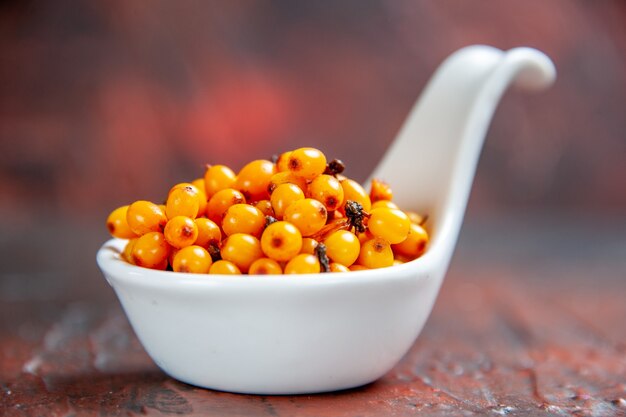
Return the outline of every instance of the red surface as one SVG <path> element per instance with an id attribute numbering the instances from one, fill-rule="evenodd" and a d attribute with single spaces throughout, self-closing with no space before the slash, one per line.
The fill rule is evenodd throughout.
<path id="1" fill-rule="evenodd" d="M 263 416 L 405 416 L 466 415 L 557 416 L 561 415 L 606 416 L 626 415 L 626 337 L 623 271 L 623 262 L 590 260 L 562 263 L 545 260 L 535 264 L 478 262 L 473 254 L 455 263 L 445 282 L 433 313 L 422 334 L 407 356 L 387 375 L 375 383 L 348 391 L 316 395 L 270 397 L 232 394 L 196 388 L 173 380 L 158 370 L 141 348 L 109 289 L 84 301 L 10 301 L 0 304 L 3 326 L 0 332 L 0 409 L 2 416 L 130 415 Z M 88 277 L 88 284 L 101 283 L 102 278 L 96 274 Z"/>

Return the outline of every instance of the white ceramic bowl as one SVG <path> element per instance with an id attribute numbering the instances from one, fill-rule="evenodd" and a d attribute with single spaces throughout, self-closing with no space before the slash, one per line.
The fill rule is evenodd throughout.
<path id="1" fill-rule="evenodd" d="M 175 378 L 194 385 L 226 391 L 263 394 L 294 394 L 337 390 L 361 385 L 375 380 L 391 369 L 409 349 L 422 327 L 431 309 L 440 281 L 435 272 L 431 253 L 419 260 L 420 268 L 395 267 L 377 271 L 360 271 L 348 273 L 269 276 L 208 276 L 159 271 L 133 266 L 120 259 L 119 253 L 126 241 L 110 240 L 99 250 L 97 260 L 106 278 L 115 291 L 138 337 L 148 353 L 163 371 Z"/>
<path id="2" fill-rule="evenodd" d="M 546 87 L 554 78 L 554 68 L 548 57 L 535 50 L 520 48 L 505 52 L 483 46 L 473 46 L 454 53 L 439 69 L 373 176 L 386 179 L 392 184 L 400 207 L 429 214 L 431 241 L 425 255 L 415 261 L 384 269 L 331 274 L 272 276 L 232 276 L 198 275 L 149 270 L 128 264 L 119 257 L 125 241 L 112 239 L 99 250 L 96 259 L 107 280 L 115 291 L 140 341 L 159 367 L 174 378 L 198 386 L 233 392 L 264 394 L 299 394 L 345 389 L 372 382 L 390 370 L 411 347 L 429 315 L 455 246 L 484 136 L 498 99 L 516 75 L 523 87 Z"/>

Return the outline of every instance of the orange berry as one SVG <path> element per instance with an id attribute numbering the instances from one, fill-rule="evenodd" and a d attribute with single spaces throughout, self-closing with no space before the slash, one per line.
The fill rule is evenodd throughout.
<path id="1" fill-rule="evenodd" d="M 367 241 L 362 244 L 360 254 L 358 258 L 358 263 L 372 269 L 386 267 L 393 265 L 394 259 L 393 252 L 390 245 L 386 240 L 377 237 Z"/>
<path id="2" fill-rule="evenodd" d="M 266 256 L 277 261 L 287 261 L 299 254 L 302 247 L 302 236 L 299 230 L 293 224 L 283 221 L 278 221 L 269 225 L 264 231 L 261 238 L 261 247 Z"/>
<path id="3" fill-rule="evenodd" d="M 393 198 L 393 194 L 391 189 L 389 185 L 381 180 L 377 179 L 372 179 L 371 183 L 370 196 L 371 202 L 374 203 L 380 200 L 387 200 L 391 201 Z"/>
<path id="4" fill-rule="evenodd" d="M 212 259 L 207 250 L 199 246 L 193 245 L 180 249 L 173 258 L 172 269 L 176 272 L 181 272 L 201 274 L 207 274 L 209 271 L 212 264 Z"/>
<path id="5" fill-rule="evenodd" d="M 290 172 L 300 177 L 311 180 L 325 171 L 326 167 L 326 157 L 322 152 L 314 148 L 298 148 L 290 153 L 287 165 Z"/>
<path id="6" fill-rule="evenodd" d="M 411 221 L 411 222 L 419 225 L 423 225 L 426 221 L 427 217 L 412 211 L 407 211 L 405 212 Z"/>
<path id="7" fill-rule="evenodd" d="M 398 209 L 398 206 L 394 203 L 388 200 L 379 200 L 377 201 L 371 205 L 371 210 L 378 208 L 384 207 L 385 208 Z"/>
<path id="8" fill-rule="evenodd" d="M 312 238 L 303 238 L 302 241 L 302 247 L 300 253 L 313 254 L 311 255 L 315 254 L 315 250 L 319 244 L 320 243 L 316 240 Z"/>
<path id="9" fill-rule="evenodd" d="M 307 196 L 322 202 L 328 211 L 333 211 L 341 207 L 344 197 L 343 189 L 337 179 L 330 175 L 322 174 L 313 179 L 308 188 Z"/>
<path id="10" fill-rule="evenodd" d="M 141 200 L 133 203 L 128 207 L 127 214 L 127 223 L 133 232 L 138 235 L 143 235 L 150 232 L 162 232 L 167 222 L 167 218 L 165 212 L 157 205 L 151 202 Z"/>
<path id="11" fill-rule="evenodd" d="M 254 261 L 251 265 L 249 270 L 249 274 L 254 275 L 278 275 L 282 274 L 282 269 L 279 263 L 272 259 L 268 258 L 261 258 Z"/>
<path id="12" fill-rule="evenodd" d="M 218 260 L 211 265 L 209 272 L 209 274 L 232 275 L 239 275 L 242 273 L 237 266 L 233 263 L 229 261 L 223 260 Z"/>
<path id="13" fill-rule="evenodd" d="M 365 211 L 369 212 L 371 208 L 371 202 L 369 197 L 361 185 L 355 181 L 350 179 L 345 179 L 340 181 L 344 194 L 344 198 L 341 204 L 341 208 L 345 207 L 345 205 L 348 200 L 357 202 L 362 206 Z"/>
<path id="14" fill-rule="evenodd" d="M 253 205 L 258 209 L 266 216 L 270 216 L 274 217 L 275 215 L 270 200 L 260 200 Z"/>
<path id="15" fill-rule="evenodd" d="M 108 217 L 106 223 L 108 229 L 110 233 L 113 237 L 124 239 L 129 239 L 137 237 L 137 236 L 131 229 L 127 221 L 128 205 L 117 208 L 112 211 Z"/>
<path id="16" fill-rule="evenodd" d="M 250 265 L 257 259 L 263 257 L 263 253 L 261 249 L 261 245 L 258 239 L 252 235 L 240 233 L 236 233 L 226 238 L 222 244 L 221 253 L 222 259 L 232 262 L 234 264 L 244 273 L 248 272 Z"/>
<path id="17" fill-rule="evenodd" d="M 282 184 L 289 183 L 297 185 L 303 191 L 307 189 L 307 181 L 305 178 L 299 177 L 295 175 L 288 171 L 284 172 L 279 172 L 275 174 L 271 177 L 269 187 L 268 185 L 268 190 L 271 194 L 275 189 L 276 187 Z"/>
<path id="18" fill-rule="evenodd" d="M 272 193 L 270 199 L 275 216 L 278 219 L 282 219 L 285 209 L 295 201 L 303 200 L 305 197 L 304 192 L 297 185 L 290 183 L 285 183 L 277 186 Z"/>
<path id="19" fill-rule="evenodd" d="M 198 218 L 194 220 L 194 222 L 198 229 L 198 235 L 194 243 L 194 245 L 200 246 L 206 248 L 211 244 L 219 244 L 221 240 L 221 231 L 219 227 L 216 223 L 209 219 L 205 218 Z"/>
<path id="20" fill-rule="evenodd" d="M 409 232 L 407 238 L 401 242 L 392 246 L 393 250 L 399 254 L 404 255 L 413 259 L 419 257 L 424 253 L 429 240 L 429 235 L 423 227 L 415 223 L 411 223 Z"/>
<path id="21" fill-rule="evenodd" d="M 374 238 L 374 237 L 369 230 L 364 231 L 366 232 L 358 233 L 356 234 L 361 244 L 367 240 Z"/>
<path id="22" fill-rule="evenodd" d="M 171 246 L 168 257 L 168 262 L 170 266 L 173 265 L 173 261 L 175 256 L 178 252 L 180 249 L 172 247 Z"/>
<path id="23" fill-rule="evenodd" d="M 159 232 L 148 232 L 137 239 L 132 249 L 131 257 L 135 265 L 153 269 L 165 269 L 167 266 L 167 261 L 170 249 L 163 234 Z"/>
<path id="24" fill-rule="evenodd" d="M 371 269 L 367 267 L 362 265 L 357 264 L 354 264 L 347 268 L 351 271 L 355 271 L 368 270 Z"/>
<path id="25" fill-rule="evenodd" d="M 330 260 L 334 262 L 339 263 L 347 267 L 353 264 L 359 256 L 360 250 L 360 243 L 358 238 L 351 232 L 344 230 L 339 230 L 329 235 L 324 241 L 326 248 L 326 253 Z"/>
<path id="26" fill-rule="evenodd" d="M 205 178 L 196 178 L 190 183 L 193 185 L 200 191 L 206 194 L 206 185 L 204 179 Z"/>
<path id="27" fill-rule="evenodd" d="M 191 184 L 195 186 L 199 190 L 200 194 L 200 205 L 199 209 L 198 216 L 204 216 L 206 213 L 206 208 L 208 201 L 206 194 L 206 187 L 205 182 L 203 178 L 199 178 L 194 180 Z"/>
<path id="28" fill-rule="evenodd" d="M 368 225 L 368 230 L 375 236 L 379 237 L 388 241 L 389 243 L 396 244 L 401 242 L 407 238 L 411 224 L 410 220 L 406 214 L 400 210 L 383 207 L 372 209 L 367 225 Z"/>
<path id="29" fill-rule="evenodd" d="M 220 226 L 222 223 L 223 217 L 228 208 L 236 204 L 242 204 L 246 202 L 246 200 L 242 193 L 232 188 L 229 188 L 219 191 L 212 196 L 208 202 L 206 214 L 208 218 Z"/>
<path id="30" fill-rule="evenodd" d="M 197 188 L 191 184 L 187 184 L 179 187 L 174 187 L 169 194 L 166 203 L 166 213 L 168 218 L 171 219 L 177 216 L 185 216 L 193 219 L 197 217 L 199 212 L 202 200 L 205 196 L 199 192 Z"/>
<path id="31" fill-rule="evenodd" d="M 312 274 L 320 273 L 321 269 L 321 266 L 317 257 L 313 255 L 307 254 L 299 254 L 294 257 L 286 264 L 284 272 L 286 274 L 303 274 L 314 273 Z"/>
<path id="32" fill-rule="evenodd" d="M 195 222 L 191 218 L 184 216 L 176 216 L 168 221 L 164 230 L 164 235 L 167 242 L 172 246 L 176 248 L 182 248 L 194 244 L 198 236 L 198 228 Z"/>
<path id="33" fill-rule="evenodd" d="M 237 177 L 234 188 L 238 189 L 246 198 L 247 201 L 256 201 L 269 198 L 269 193 L 268 188 L 271 178 L 275 173 L 275 166 L 271 161 L 265 160 L 255 160 L 244 166 L 237 175 Z"/>
<path id="34" fill-rule="evenodd" d="M 276 164 L 277 172 L 285 172 L 289 170 L 288 164 L 289 162 L 289 158 L 291 154 L 291 151 L 287 151 L 279 155 L 277 159 Z"/>
<path id="35" fill-rule="evenodd" d="M 253 206 L 246 204 L 235 204 L 228 208 L 224 216 L 222 223 L 222 228 L 225 234 L 229 236 L 235 233 L 245 233 L 250 234 L 258 238 L 262 233 L 265 226 L 265 216 L 260 210 Z"/>
<path id="36" fill-rule="evenodd" d="M 222 190 L 229 188 L 233 188 L 236 179 L 236 175 L 229 167 L 222 165 L 216 165 L 212 166 L 207 166 L 204 176 L 205 190 L 206 196 L 210 199 L 213 195 Z"/>
<path id="37" fill-rule="evenodd" d="M 344 265 L 340 264 L 341 263 L 332 262 L 329 266 L 329 271 L 332 272 L 350 272 L 350 269 Z"/>
<path id="38" fill-rule="evenodd" d="M 328 213 L 324 205 L 315 199 L 305 198 L 305 199 L 297 201 L 288 206 L 283 214 L 283 219 L 295 225 L 300 231 L 303 236 L 311 236 L 320 230 L 326 223 Z"/>
<path id="39" fill-rule="evenodd" d="M 134 262 L 132 258 L 132 251 L 135 244 L 137 240 L 137 238 L 132 238 L 127 242 L 121 255 L 122 259 L 129 263 L 134 264 Z"/>

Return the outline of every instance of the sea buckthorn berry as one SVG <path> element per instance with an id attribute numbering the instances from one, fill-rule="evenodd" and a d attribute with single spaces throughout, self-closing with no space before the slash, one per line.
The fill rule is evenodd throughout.
<path id="1" fill-rule="evenodd" d="M 190 183 L 179 183 L 172 187 L 168 193 L 168 198 L 173 190 L 190 186 L 195 187 L 195 188 L 199 194 L 198 200 L 199 202 L 199 208 L 198 212 L 197 217 L 205 215 L 206 210 L 207 200 L 205 190 L 204 179 L 197 179 Z"/>
<path id="2" fill-rule="evenodd" d="M 411 222 L 415 224 L 422 225 L 426 222 L 427 218 L 426 216 L 423 216 L 415 212 L 411 211 L 405 211 L 405 212 L 411 221 Z"/>
<path id="3" fill-rule="evenodd" d="M 207 274 L 209 271 L 212 264 L 212 259 L 207 250 L 199 246 L 193 245 L 180 249 L 173 258 L 172 269 L 176 272 L 181 272 L 201 274 Z"/>
<path id="4" fill-rule="evenodd" d="M 207 217 L 218 225 L 222 224 L 223 217 L 228 208 L 236 204 L 242 204 L 246 203 L 246 199 L 242 193 L 232 188 L 228 188 L 219 191 L 212 196 L 208 202 L 206 213 Z"/>
<path id="5" fill-rule="evenodd" d="M 194 244 L 198 236 L 198 228 L 195 222 L 191 218 L 184 216 L 177 216 L 170 219 L 166 225 L 164 231 L 164 235 L 167 242 L 172 246 L 176 248 L 182 248 Z"/>
<path id="6" fill-rule="evenodd" d="M 130 239 L 138 236 L 131 230 L 131 229 L 127 221 L 127 217 L 128 205 L 117 208 L 112 211 L 108 217 L 106 223 L 108 229 L 110 234 L 114 237 L 124 239 Z"/>
<path id="7" fill-rule="evenodd" d="M 219 227 L 216 223 L 209 219 L 205 218 L 198 218 L 194 220 L 194 222 L 198 229 L 198 236 L 193 244 L 199 246 L 206 248 L 211 244 L 219 244 L 221 241 L 221 231 Z"/>
<path id="8" fill-rule="evenodd" d="M 390 244 L 384 239 L 376 237 L 376 238 L 367 241 L 362 244 L 360 254 L 358 258 L 358 263 L 370 269 L 386 267 L 393 265 L 394 257 Z"/>
<path id="9" fill-rule="evenodd" d="M 331 234 L 323 241 L 326 246 L 326 253 L 332 262 L 339 263 L 347 267 L 353 264 L 359 256 L 361 246 L 357 236 L 350 232 L 345 230 L 340 230 Z"/>
<path id="10" fill-rule="evenodd" d="M 371 210 L 382 207 L 394 209 L 398 209 L 398 206 L 394 203 L 388 200 L 379 200 L 377 201 L 371 205 Z"/>
<path id="11" fill-rule="evenodd" d="M 187 186 L 193 186 L 193 184 L 189 182 L 180 182 L 182 183 L 178 183 L 171 187 L 168 192 L 168 196 L 175 190 L 181 188 L 183 188 Z"/>
<path id="12" fill-rule="evenodd" d="M 373 235 L 384 239 L 393 244 L 399 243 L 406 239 L 408 235 L 411 223 L 410 220 L 406 214 L 400 210 L 383 207 L 372 210 L 368 221 L 368 229 Z"/>
<path id="13" fill-rule="evenodd" d="M 150 232 L 162 232 L 167 222 L 167 218 L 165 212 L 157 205 L 151 202 L 141 200 L 133 203 L 128 207 L 127 214 L 127 222 L 131 230 L 138 235 L 143 235 Z"/>
<path id="14" fill-rule="evenodd" d="M 205 178 L 196 178 L 190 183 L 193 185 L 200 191 L 206 194 L 206 185 L 204 179 Z"/>
<path id="15" fill-rule="evenodd" d="M 272 193 L 270 199 L 275 216 L 278 219 L 282 219 L 285 209 L 290 205 L 296 201 L 303 200 L 305 197 L 304 193 L 300 187 L 294 184 L 289 183 L 285 183 L 277 186 Z"/>
<path id="16" fill-rule="evenodd" d="M 352 264 L 348 269 L 351 271 L 356 271 L 367 270 L 372 269 L 365 266 L 357 264 Z"/>
<path id="17" fill-rule="evenodd" d="M 237 177 L 234 188 L 242 192 L 248 201 L 256 201 L 269 198 L 269 193 L 268 188 L 271 178 L 275 173 L 275 166 L 271 161 L 265 160 L 255 160 L 244 166 L 237 175 Z"/>
<path id="18" fill-rule="evenodd" d="M 356 202 L 360 204 L 366 212 L 369 212 L 371 208 L 371 203 L 370 199 L 368 195 L 361 185 L 355 181 L 350 179 L 345 179 L 340 181 L 343 190 L 344 196 L 341 206 L 343 208 L 348 200 Z"/>
<path id="19" fill-rule="evenodd" d="M 391 201 L 393 198 L 393 193 L 389 185 L 383 181 L 378 179 L 372 179 L 371 183 L 370 196 L 371 202 L 374 203 L 380 200 L 387 200 Z"/>
<path id="20" fill-rule="evenodd" d="M 251 265 L 249 270 L 249 274 L 262 275 L 278 275 L 282 274 L 282 268 L 278 262 L 270 258 L 261 258 L 254 261 Z"/>
<path id="21" fill-rule="evenodd" d="M 268 185 L 268 190 L 271 194 L 276 187 L 282 184 L 289 183 L 297 185 L 303 191 L 307 189 L 307 180 L 301 177 L 295 176 L 291 172 L 279 172 L 275 174 L 271 177 L 269 187 Z"/>
<path id="22" fill-rule="evenodd" d="M 316 240 L 312 238 L 303 238 L 302 243 L 302 247 L 300 253 L 313 254 L 315 254 L 315 250 L 319 244 L 320 243 Z"/>
<path id="23" fill-rule="evenodd" d="M 134 264 L 134 262 L 132 258 L 132 251 L 135 244 L 137 240 L 137 238 L 132 238 L 127 242 L 121 255 L 122 259 L 132 264 Z"/>
<path id="24" fill-rule="evenodd" d="M 261 247 L 266 256 L 277 261 L 288 261 L 298 254 L 299 254 L 302 247 L 302 236 L 297 227 L 290 223 L 283 221 L 271 223 L 264 231 L 261 238 Z"/>
<path id="25" fill-rule="evenodd" d="M 265 216 L 269 216 L 274 217 L 275 215 L 272 205 L 270 200 L 260 200 L 253 205 L 262 212 Z"/>
<path id="26" fill-rule="evenodd" d="M 211 265 L 209 272 L 209 274 L 233 275 L 240 275 L 241 273 L 240 269 L 233 263 L 229 261 L 223 260 L 218 260 Z"/>
<path id="27" fill-rule="evenodd" d="M 276 161 L 276 164 L 277 172 L 285 172 L 289 170 L 288 164 L 291 153 L 291 151 L 287 151 L 279 155 Z"/>
<path id="28" fill-rule="evenodd" d="M 194 179 L 191 184 L 195 186 L 199 191 L 201 196 L 200 201 L 200 206 L 199 208 L 198 217 L 202 216 L 206 214 L 206 208 L 208 200 L 206 193 L 206 187 L 205 182 L 203 178 Z"/>
<path id="29" fill-rule="evenodd" d="M 134 264 L 138 266 L 154 269 L 165 269 L 167 266 L 167 261 L 170 249 L 170 247 L 167 243 L 163 234 L 159 232 L 149 232 L 138 238 L 133 246 L 131 255 Z"/>
<path id="30" fill-rule="evenodd" d="M 229 261 L 236 265 L 243 273 L 247 273 L 251 264 L 257 259 L 263 257 L 263 253 L 261 249 L 261 245 L 258 239 L 252 235 L 240 233 L 236 233 L 226 238 L 222 244 L 221 253 L 221 257 L 225 260 Z"/>
<path id="31" fill-rule="evenodd" d="M 360 233 L 356 233 L 356 235 L 359 240 L 359 241 L 361 244 L 368 240 L 372 239 L 374 237 L 369 230 L 365 230 L 367 231 Z"/>
<path id="32" fill-rule="evenodd" d="M 286 264 L 284 272 L 286 274 L 303 274 L 314 273 L 312 274 L 320 273 L 321 269 L 321 266 L 317 257 L 313 255 L 307 254 L 299 254 L 294 257 Z"/>
<path id="33" fill-rule="evenodd" d="M 340 264 L 341 263 L 331 262 L 330 265 L 329 272 L 350 272 L 350 269 L 344 265 Z"/>
<path id="34" fill-rule="evenodd" d="M 172 189 L 168 196 L 166 203 L 166 213 L 168 218 L 171 219 L 177 216 L 185 216 L 193 219 L 197 217 L 200 210 L 201 200 L 205 197 L 204 194 L 200 194 L 199 190 L 194 185 L 188 184 L 184 186 Z"/>
<path id="35" fill-rule="evenodd" d="M 175 256 L 178 252 L 180 249 L 172 247 L 170 247 L 170 250 L 168 256 L 168 262 L 170 266 L 173 265 L 173 261 Z"/>
<path id="36" fill-rule="evenodd" d="M 399 254 L 404 255 L 412 259 L 416 258 L 422 255 L 424 252 L 429 240 L 428 234 L 423 227 L 415 223 L 411 223 L 409 232 L 407 238 L 398 244 L 392 245 L 393 250 Z"/>
<path id="37" fill-rule="evenodd" d="M 246 204 L 235 204 L 227 209 L 222 222 L 222 229 L 227 236 L 237 233 L 243 233 L 250 234 L 256 237 L 260 237 L 265 225 L 265 216 L 260 210 L 253 206 Z"/>
<path id="38" fill-rule="evenodd" d="M 298 176 L 310 180 L 323 173 L 326 168 L 326 157 L 322 152 L 314 148 L 300 148 L 291 152 L 287 163 L 289 171 Z"/>
<path id="39" fill-rule="evenodd" d="M 207 166 L 204 176 L 205 188 L 206 197 L 210 199 L 213 195 L 222 190 L 229 188 L 233 188 L 236 179 L 236 175 L 229 167 L 222 165 L 215 165 L 211 166 Z"/>
<path id="40" fill-rule="evenodd" d="M 283 215 L 283 219 L 295 225 L 300 231 L 303 236 L 311 236 L 320 230 L 326 223 L 328 213 L 324 205 L 315 199 L 305 198 L 304 200 L 300 200 L 293 203 L 286 209 Z"/>
<path id="41" fill-rule="evenodd" d="M 343 189 L 339 181 L 334 176 L 323 174 L 314 178 L 308 187 L 308 197 L 313 198 L 323 203 L 328 211 L 333 211 L 339 208 L 344 199 Z"/>

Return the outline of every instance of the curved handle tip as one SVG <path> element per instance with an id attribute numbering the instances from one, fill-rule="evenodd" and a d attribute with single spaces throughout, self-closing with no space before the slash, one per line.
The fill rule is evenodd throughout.
<path id="1" fill-rule="evenodd" d="M 552 60 L 545 54 L 537 49 L 526 47 L 519 47 L 507 51 L 505 60 L 510 61 L 517 61 L 520 68 L 515 78 L 514 86 L 521 89 L 537 91 L 545 89 L 552 85 L 556 79 L 556 69 Z"/>

